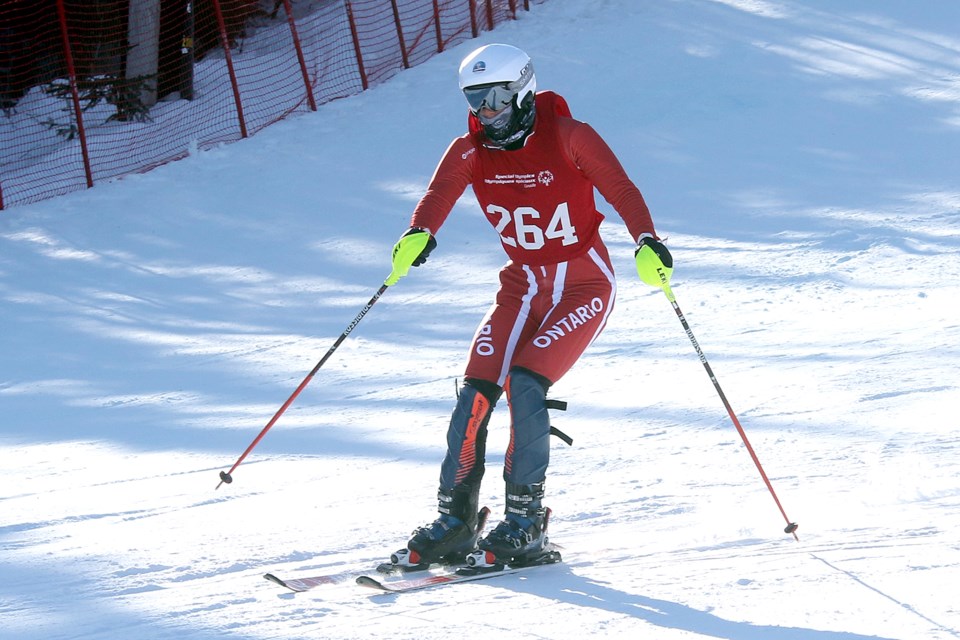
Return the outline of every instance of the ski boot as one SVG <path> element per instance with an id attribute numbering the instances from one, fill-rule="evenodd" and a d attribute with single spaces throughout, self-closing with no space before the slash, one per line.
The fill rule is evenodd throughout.
<path id="1" fill-rule="evenodd" d="M 480 566 L 498 564 L 507 564 L 513 566 L 540 564 L 543 559 L 549 555 L 547 531 L 550 510 L 542 506 L 543 484 L 527 485 L 515 485 L 507 482 L 507 503 L 505 517 L 492 531 L 479 541 L 479 551 L 471 555 L 467 562 L 472 566 Z"/>
<path id="2" fill-rule="evenodd" d="M 478 490 L 452 491 L 441 489 L 438 495 L 440 516 L 432 523 L 416 529 L 408 542 L 407 547 L 391 555 L 391 563 L 396 570 L 407 571 L 424 569 L 435 563 L 452 564 L 462 564 L 466 556 L 477 548 L 477 542 L 489 514 L 489 509 L 485 507 L 478 512 Z"/>

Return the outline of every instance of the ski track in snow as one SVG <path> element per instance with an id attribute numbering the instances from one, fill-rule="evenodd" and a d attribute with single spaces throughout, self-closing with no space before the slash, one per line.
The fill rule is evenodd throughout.
<path id="1" fill-rule="evenodd" d="M 960 610 L 952 593 L 960 571 L 960 346 L 960 191 L 956 171 L 960 115 L 960 4 L 945 0 L 915 5 L 877 0 L 674 0 L 663 2 L 549 0 L 515 22 L 450 50 L 364 93 L 268 128 L 250 140 L 202 152 L 170 166 L 0 214 L 0 302 L 2 309 L 0 401 L 0 640 L 443 638 L 456 634 L 542 639 L 643 637 L 658 640 L 950 640 L 960 638 Z M 261 578 L 368 572 L 434 515 L 436 478 L 463 353 L 494 291 L 501 254 L 469 191 L 455 208 L 430 261 L 387 292 L 233 477 L 236 482 L 215 489 L 219 478 L 371 296 L 388 271 L 388 254 L 449 140 L 462 132 L 464 107 L 455 85 L 455 66 L 473 47 L 493 41 L 515 42 L 533 54 L 541 87 L 555 89 L 607 139 L 643 191 L 676 259 L 673 287 L 680 307 L 800 536 L 795 542 L 667 299 L 635 281 L 627 232 L 606 203 L 604 233 L 620 277 L 617 305 L 605 332 L 551 394 L 571 403 L 553 422 L 575 439 L 573 448 L 555 442 L 547 486 L 553 540 L 563 546 L 564 563 L 519 575 L 395 596 L 372 593 L 347 581 L 293 594 Z M 492 416 L 483 500 L 496 514 L 502 507 L 501 465 L 509 431 L 505 406 Z"/>

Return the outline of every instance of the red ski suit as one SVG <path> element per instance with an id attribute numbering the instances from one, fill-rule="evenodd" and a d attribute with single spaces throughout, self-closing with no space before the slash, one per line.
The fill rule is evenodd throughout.
<path id="1" fill-rule="evenodd" d="M 568 371 L 603 328 L 614 303 L 616 287 L 613 269 L 598 230 L 604 217 L 595 209 L 594 186 L 622 217 L 635 241 L 645 235 L 656 237 L 651 217 L 643 198 L 603 139 L 587 124 L 572 119 L 564 98 L 550 91 L 537 93 L 535 127 L 520 150 L 504 150 L 485 147 L 477 118 L 470 115 L 470 132 L 452 141 L 412 216 L 412 224 L 436 234 L 467 185 L 471 185 L 484 213 L 497 232 L 510 260 L 500 272 L 500 290 L 474 338 L 465 373 L 466 378 L 483 379 L 503 386 L 510 367 L 519 366 L 540 374 L 553 384 Z"/>

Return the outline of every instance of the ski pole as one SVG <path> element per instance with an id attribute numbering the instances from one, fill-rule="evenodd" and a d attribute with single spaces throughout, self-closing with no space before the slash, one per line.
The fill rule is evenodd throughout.
<path id="1" fill-rule="evenodd" d="M 314 376 L 373 306 L 389 286 L 385 282 L 342 333 L 332 346 L 307 375 L 242 454 L 228 471 L 221 471 L 219 475 L 221 480 L 215 489 L 219 489 L 222 484 L 230 484 L 233 480 L 231 475 L 266 434 L 307 385 Z"/>
<path id="2" fill-rule="evenodd" d="M 778 497 L 743 429 L 708 362 L 678 304 L 663 270 L 659 270 L 661 282 L 661 287 L 677 315 L 686 333 L 697 353 L 720 398 L 759 472 L 787 524 L 784 530 L 785 533 L 792 534 L 796 540 L 799 540 L 796 531 L 799 525 L 795 522 L 791 522 L 782 506 Z"/>

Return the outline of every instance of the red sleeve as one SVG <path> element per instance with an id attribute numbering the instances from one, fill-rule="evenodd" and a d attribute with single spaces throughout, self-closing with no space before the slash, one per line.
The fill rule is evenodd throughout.
<path id="1" fill-rule="evenodd" d="M 640 191 L 629 178 L 616 156 L 599 134 L 589 124 L 566 118 L 560 118 L 558 123 L 562 137 L 566 141 L 569 157 L 624 220 L 631 235 L 635 241 L 643 234 L 649 234 L 658 239 L 649 210 Z"/>
<path id="2" fill-rule="evenodd" d="M 435 235 L 444 222 L 458 199 L 472 181 L 473 169 L 476 158 L 475 149 L 467 134 L 456 139 L 451 143 L 437 167 L 431 179 L 426 192 L 417 205 L 412 216 L 411 225 L 427 229 Z"/>

